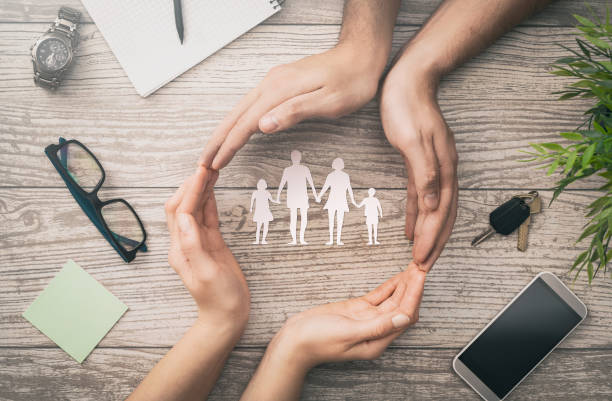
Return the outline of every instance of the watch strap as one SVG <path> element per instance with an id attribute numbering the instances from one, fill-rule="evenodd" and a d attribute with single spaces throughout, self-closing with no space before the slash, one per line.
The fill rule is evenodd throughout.
<path id="1" fill-rule="evenodd" d="M 82 13 L 77 10 L 69 7 L 62 6 L 59 10 L 58 14 L 58 18 L 66 20 L 72 22 L 73 24 L 77 24 L 80 22 L 81 14 Z"/>
<path id="2" fill-rule="evenodd" d="M 78 46 L 79 36 L 77 29 L 81 16 L 81 12 L 72 8 L 63 6 L 58 12 L 58 16 L 54 23 L 51 27 L 50 31 L 58 31 L 63 33 L 68 36 L 72 43 L 73 51 Z"/>
<path id="3" fill-rule="evenodd" d="M 53 76 L 46 74 L 40 72 L 35 69 L 34 76 L 34 81 L 37 85 L 45 87 L 51 89 L 56 89 L 60 84 L 60 80 L 61 76 Z"/>

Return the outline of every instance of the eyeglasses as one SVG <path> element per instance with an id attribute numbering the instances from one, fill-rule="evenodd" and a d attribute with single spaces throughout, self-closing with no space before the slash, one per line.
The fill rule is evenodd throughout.
<path id="1" fill-rule="evenodd" d="M 142 222 L 130 204 L 123 199 L 100 200 L 97 194 L 105 179 L 105 173 L 100 163 L 90 150 L 77 140 L 66 140 L 60 137 L 58 145 L 50 145 L 45 148 L 45 153 L 64 181 L 72 195 L 85 213 L 106 239 L 126 262 L 131 262 L 135 258 L 137 250 L 148 251 L 145 244 L 146 233 Z"/>

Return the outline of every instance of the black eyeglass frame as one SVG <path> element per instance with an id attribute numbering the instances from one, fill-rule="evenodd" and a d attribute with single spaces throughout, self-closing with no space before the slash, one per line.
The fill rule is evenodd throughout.
<path id="1" fill-rule="evenodd" d="M 99 161 L 91 151 L 87 147 L 77 140 L 66 140 L 60 137 L 60 143 L 50 145 L 45 148 L 45 153 L 64 181 L 67 187 L 83 211 L 97 228 L 100 232 L 119 254 L 125 262 L 129 263 L 135 259 L 136 253 L 140 250 L 146 252 L 147 250 L 145 243 L 147 236 L 144 226 L 140 218 L 132 206 L 124 198 L 118 198 L 102 201 L 97 195 L 105 180 L 106 174 L 104 169 Z M 70 144 L 74 144 L 79 146 L 90 155 L 97 165 L 100 170 L 102 175 L 98 183 L 90 193 L 84 190 L 73 178 L 58 156 L 58 151 Z M 142 240 L 130 250 L 126 249 L 116 238 L 117 234 L 113 233 L 106 222 L 101 212 L 102 208 L 113 203 L 121 203 L 128 207 L 137 220 L 143 235 Z M 132 240 L 127 240 L 137 242 Z"/>

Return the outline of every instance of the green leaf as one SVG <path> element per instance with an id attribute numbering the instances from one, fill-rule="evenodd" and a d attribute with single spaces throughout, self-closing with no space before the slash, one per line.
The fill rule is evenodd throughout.
<path id="1" fill-rule="evenodd" d="M 558 100 L 566 100 L 577 96 L 581 94 L 583 92 L 567 92 L 558 98 Z"/>
<path id="2" fill-rule="evenodd" d="M 607 42 L 598 38 L 594 37 L 590 35 L 584 35 L 585 38 L 598 47 L 602 49 L 610 49 L 611 45 Z"/>
<path id="3" fill-rule="evenodd" d="M 570 271 L 577 267 L 578 265 L 584 261 L 587 256 L 588 251 L 583 251 L 577 258 L 574 263 Z"/>
<path id="4" fill-rule="evenodd" d="M 572 150 L 568 156 L 565 167 L 564 174 L 568 174 L 569 172 L 573 167 L 575 163 L 577 156 L 577 150 L 575 149 L 573 150 Z"/>
<path id="5" fill-rule="evenodd" d="M 565 151 L 564 147 L 558 144 L 554 143 L 541 143 L 540 145 L 545 148 L 551 150 L 559 152 L 563 152 Z"/>
<path id="6" fill-rule="evenodd" d="M 550 72 L 551 74 L 561 76 L 575 76 L 575 74 L 569 71 L 562 69 L 558 69 L 560 70 L 554 70 Z"/>
<path id="7" fill-rule="evenodd" d="M 578 141 L 582 141 L 584 138 L 580 133 L 576 132 L 563 132 L 559 134 L 561 135 L 561 136 L 569 140 Z"/>
<path id="8" fill-rule="evenodd" d="M 589 262 L 587 266 L 588 282 L 590 284 L 591 284 L 593 277 L 593 266 L 592 262 Z"/>
<path id="9" fill-rule="evenodd" d="M 587 18 L 576 14 L 573 14 L 574 17 L 581 25 L 589 27 L 595 27 L 596 25 L 591 21 Z"/>
<path id="10" fill-rule="evenodd" d="M 603 60 L 605 61 L 599 61 L 599 63 L 605 67 L 608 71 L 612 71 L 612 61 L 607 61 Z"/>
<path id="11" fill-rule="evenodd" d="M 559 165 L 559 159 L 555 159 L 551 164 L 547 172 L 547 176 L 549 176 L 553 174 L 555 172 Z"/>
<path id="12" fill-rule="evenodd" d="M 581 164 L 582 168 L 586 168 L 589 164 L 590 163 L 596 147 L 596 144 L 591 144 L 585 151 L 582 157 L 582 159 Z"/>
<path id="13" fill-rule="evenodd" d="M 576 240 L 577 243 L 581 241 L 585 238 L 593 234 L 598 231 L 599 227 L 599 224 L 592 224 L 583 231 L 583 232 L 579 237 L 577 241 Z"/>

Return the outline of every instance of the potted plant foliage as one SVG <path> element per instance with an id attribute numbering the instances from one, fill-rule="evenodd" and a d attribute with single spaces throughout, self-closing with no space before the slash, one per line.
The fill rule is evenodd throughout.
<path id="1" fill-rule="evenodd" d="M 570 271 L 575 273 L 574 280 L 585 269 L 588 276 L 589 285 L 601 269 L 604 275 L 607 270 L 607 264 L 612 258 L 612 249 L 610 245 L 612 234 L 612 53 L 611 49 L 612 37 L 612 27 L 608 10 L 604 19 L 598 16 L 589 8 L 592 18 L 575 15 L 581 35 L 576 38 L 577 49 L 562 46 L 569 54 L 555 61 L 551 72 L 556 75 L 575 78 L 574 82 L 555 94 L 560 94 L 559 101 L 575 98 L 593 98 L 593 106 L 585 111 L 585 120 L 575 131 L 559 133 L 562 137 L 572 142 L 565 146 L 555 143 L 530 144 L 535 151 L 526 152 L 534 157 L 528 161 L 544 161 L 548 176 L 559 171 L 563 176 L 556 184 L 551 203 L 573 182 L 594 175 L 602 176 L 606 182 L 599 189 L 603 194 L 588 206 L 587 223 L 577 242 L 590 238 L 588 249 L 578 255 Z"/>

